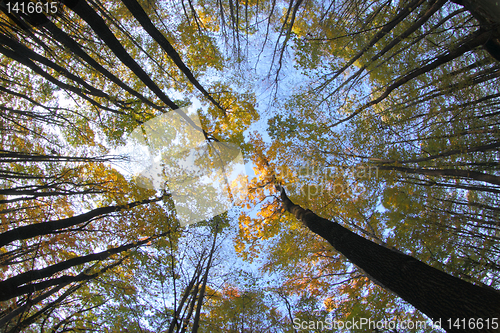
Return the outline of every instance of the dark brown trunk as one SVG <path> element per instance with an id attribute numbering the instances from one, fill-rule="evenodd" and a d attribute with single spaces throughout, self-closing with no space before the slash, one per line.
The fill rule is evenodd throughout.
<path id="1" fill-rule="evenodd" d="M 500 3 L 495 0 L 452 0 L 452 2 L 462 5 L 466 10 L 470 12 L 479 23 L 482 29 L 487 30 L 491 30 L 493 33 L 492 37 L 484 44 L 485 50 L 490 53 L 490 55 L 498 61 L 500 61 Z"/>
<path id="2" fill-rule="evenodd" d="M 320 217 L 311 211 L 294 204 L 287 196 L 284 190 L 278 186 L 285 209 L 292 214 L 312 231 L 326 240 L 338 251 L 354 264 L 361 268 L 374 280 L 406 301 L 425 314 L 435 322 L 437 321 L 449 332 L 462 332 L 466 331 L 487 332 L 500 332 L 499 327 L 477 330 L 459 330 L 455 327 L 448 324 L 454 324 L 456 319 L 463 320 L 468 324 L 470 317 L 475 323 L 479 317 L 484 321 L 500 317 L 500 292 L 471 284 L 432 267 L 408 255 L 386 248 L 364 238 L 343 227 L 337 223 Z"/>
<path id="3" fill-rule="evenodd" d="M 121 253 L 128 250 L 139 246 L 151 241 L 151 237 L 141 241 L 131 243 L 97 253 L 70 259 L 41 269 L 38 269 L 25 272 L 0 282 L 0 301 L 2 301 L 41 289 L 34 286 L 43 285 L 43 282 L 32 284 L 33 281 L 48 278 L 62 271 L 70 268 L 88 263 L 92 261 L 101 261 L 115 254 Z M 84 280 L 93 275 L 82 273 L 77 276 L 62 276 L 61 283 Z M 82 279 L 72 279 L 80 277 Z M 55 284 L 49 284 L 48 286 L 53 285 L 57 285 Z"/>
<path id="4" fill-rule="evenodd" d="M 122 62 L 125 65 L 132 70 L 135 75 L 169 107 L 173 110 L 178 109 L 178 106 L 164 93 L 141 67 L 129 54 L 123 46 L 111 31 L 104 20 L 90 7 L 86 1 L 70 0 L 64 0 L 63 3 L 81 17 L 96 33 Z"/>
<path id="5" fill-rule="evenodd" d="M 465 53 L 472 50 L 477 47 L 482 45 L 491 38 L 492 32 L 490 31 L 485 31 L 480 29 L 465 38 L 459 46 L 448 52 L 440 55 L 432 62 L 422 67 L 415 69 L 408 73 L 402 76 L 386 88 L 380 96 L 357 109 L 350 115 L 345 118 L 338 121 L 328 127 L 334 127 L 351 119 L 362 112 L 366 109 L 379 103 L 389 96 L 397 88 L 423 74 L 431 71 L 444 64 L 461 56 Z"/>
<path id="6" fill-rule="evenodd" d="M 388 166 L 380 165 L 377 169 L 384 170 L 394 170 L 406 173 L 419 174 L 431 176 L 448 176 L 456 178 L 460 178 L 471 179 L 485 182 L 496 185 L 500 185 L 500 177 L 476 171 L 453 169 L 435 169 L 413 168 L 404 167 L 396 166 Z"/>
<path id="7" fill-rule="evenodd" d="M 121 0 L 150 36 L 156 41 L 174 62 L 178 68 L 182 71 L 191 83 L 208 99 L 217 107 L 222 110 L 221 105 L 216 101 L 212 97 L 203 87 L 194 76 L 190 69 L 185 65 L 177 51 L 172 46 L 168 40 L 164 36 L 153 24 L 146 13 L 138 2 L 134 0 Z"/>
<path id="8" fill-rule="evenodd" d="M 69 218 L 52 221 L 38 223 L 20 227 L 10 230 L 0 234 L 0 247 L 16 240 L 28 239 L 33 237 L 50 234 L 60 229 L 67 228 L 83 223 L 100 216 L 113 212 L 132 208 L 144 204 L 160 201 L 163 197 L 133 202 L 128 204 L 103 207 L 95 209 L 86 213 L 75 216 Z"/>

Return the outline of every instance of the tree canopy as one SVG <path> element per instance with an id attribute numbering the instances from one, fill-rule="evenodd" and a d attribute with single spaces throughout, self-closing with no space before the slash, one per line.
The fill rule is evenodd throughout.
<path id="1" fill-rule="evenodd" d="M 493 0 L 322 1 L 318 0 L 267 1 L 175 0 L 169 2 L 136 0 L 64 0 L 60 2 L 17 0 L 0 2 L 0 332 L 277 332 L 324 331 L 327 323 L 356 323 L 368 318 L 375 323 L 399 323 L 399 327 L 374 327 L 380 331 L 406 332 L 401 323 L 423 323 L 417 331 L 438 332 L 437 319 L 447 331 L 500 331 L 500 162 L 500 65 L 500 6 Z M 130 151 L 125 148 L 131 133 L 143 133 L 152 120 L 174 113 L 203 138 L 212 157 L 189 155 L 198 171 L 216 167 L 226 171 L 222 153 L 241 152 L 246 168 L 248 192 L 229 211 L 186 226 L 181 219 L 173 182 L 159 188 L 141 185 L 130 166 Z M 182 194 L 217 201 L 218 193 L 192 185 L 188 172 L 164 179 L 182 178 L 187 190 Z M 171 139 L 186 149 L 193 133 Z M 341 327 L 337 330 L 365 332 L 367 327 Z M 199 125 L 180 110 L 190 110 L 200 119 Z M 162 156 L 174 159 L 186 151 L 181 149 Z M 147 143 L 164 154 L 161 141 Z M 234 185 L 226 172 L 221 184 Z M 162 166 L 181 162 L 166 159 Z M 188 210 L 211 208 L 186 206 Z"/>

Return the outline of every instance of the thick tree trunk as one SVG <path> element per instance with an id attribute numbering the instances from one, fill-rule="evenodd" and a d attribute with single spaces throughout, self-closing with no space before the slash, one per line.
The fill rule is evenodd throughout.
<path id="1" fill-rule="evenodd" d="M 476 324 L 481 317 L 484 323 L 490 322 L 489 329 L 484 326 L 475 332 L 500 332 L 499 324 L 494 326 L 490 323 L 500 321 L 500 293 L 494 290 L 474 285 L 429 266 L 410 256 L 381 246 L 358 235 L 336 223 L 320 217 L 312 212 L 294 204 L 287 196 L 284 190 L 278 186 L 285 209 L 301 221 L 312 231 L 326 240 L 337 250 L 353 263 L 362 269 L 374 280 L 406 301 L 425 314 L 435 322 L 440 322 L 443 328 L 450 332 L 458 332 L 475 331 L 471 329 L 460 330 L 452 324 L 458 319 L 468 327 L 470 318 Z"/>
<path id="2" fill-rule="evenodd" d="M 495 0 L 453 0 L 452 2 L 462 5 L 468 11 L 473 15 L 483 28 L 488 29 L 492 28 L 497 29 L 497 33 L 500 32 L 500 3 Z"/>
<path id="3" fill-rule="evenodd" d="M 492 31 L 492 36 L 484 45 L 485 50 L 489 52 L 491 56 L 500 62 L 500 2 L 496 0 L 453 0 L 451 1 L 463 6 L 466 10 L 470 12 L 479 23 L 482 29 Z"/>

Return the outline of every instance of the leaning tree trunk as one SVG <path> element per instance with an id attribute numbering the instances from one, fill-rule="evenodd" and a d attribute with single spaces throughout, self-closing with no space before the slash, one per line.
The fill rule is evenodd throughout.
<path id="1" fill-rule="evenodd" d="M 379 245 L 358 235 L 335 222 L 322 218 L 311 211 L 293 203 L 288 197 L 282 187 L 276 186 L 281 192 L 281 197 L 285 209 L 292 214 L 312 231 L 326 240 L 337 250 L 353 263 L 365 271 L 371 279 L 393 292 L 429 317 L 435 323 L 439 323 L 448 332 L 460 332 L 475 331 L 471 329 L 463 330 L 464 324 L 467 329 L 470 322 L 476 324 L 481 320 L 484 328 L 475 332 L 500 332 L 500 293 L 494 290 L 474 285 L 432 267 L 412 257 Z M 457 319 L 462 329 L 453 326 Z M 489 322 L 489 329 L 484 325 Z"/>
<path id="2" fill-rule="evenodd" d="M 487 52 L 498 61 L 500 61 L 500 2 L 496 0 L 451 0 L 455 3 L 461 5 L 472 14 L 474 18 L 478 21 L 483 30 L 491 32 L 491 38 L 483 45 Z"/>

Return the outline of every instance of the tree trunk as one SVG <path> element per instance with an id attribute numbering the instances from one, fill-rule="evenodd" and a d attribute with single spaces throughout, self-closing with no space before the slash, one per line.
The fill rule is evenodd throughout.
<path id="1" fill-rule="evenodd" d="M 49 234 L 61 229 L 68 228 L 91 220 L 99 216 L 103 216 L 113 212 L 132 208 L 141 205 L 160 201 L 165 197 L 163 196 L 156 198 L 133 202 L 126 204 L 97 208 L 86 213 L 63 219 L 26 225 L 5 232 L 0 234 L 0 246 L 4 246 L 16 240 L 22 240 Z"/>
<path id="2" fill-rule="evenodd" d="M 217 107 L 222 110 L 223 110 L 222 106 L 216 101 L 212 97 L 203 87 L 195 77 L 189 68 L 185 64 L 178 53 L 164 36 L 154 25 L 149 18 L 147 14 L 136 0 L 121 0 L 145 30 L 162 48 L 193 85 L 208 99 Z"/>
<path id="3" fill-rule="evenodd" d="M 500 147 L 500 141 L 495 142 L 479 146 L 457 149 L 450 150 L 432 155 L 425 157 L 408 160 L 401 161 L 391 160 L 377 161 L 377 163 L 383 164 L 394 163 L 400 165 L 408 163 L 416 163 L 428 161 L 443 157 L 445 157 L 462 154 L 467 154 L 473 152 L 484 152 L 494 150 Z"/>
<path id="4" fill-rule="evenodd" d="M 424 66 L 415 69 L 401 76 L 386 88 L 380 96 L 365 104 L 358 108 L 348 116 L 338 121 L 328 127 L 334 127 L 351 119 L 365 110 L 370 107 L 378 104 L 388 97 L 392 92 L 408 82 L 423 74 L 430 72 L 438 67 L 455 59 L 461 56 L 465 53 L 472 50 L 477 47 L 484 45 L 487 41 L 491 39 L 492 32 L 489 30 L 486 31 L 479 29 L 464 38 L 458 46 L 436 57 L 434 61 Z"/>
<path id="5" fill-rule="evenodd" d="M 121 253 L 133 248 L 136 248 L 150 241 L 153 237 L 149 237 L 140 241 L 130 243 L 104 251 L 74 258 L 43 268 L 31 270 L 9 278 L 0 282 L 0 301 L 4 301 L 14 297 L 42 289 L 41 287 L 37 288 L 37 286 L 50 286 L 69 282 L 86 280 L 91 278 L 96 274 L 90 275 L 91 274 L 82 273 L 77 276 L 63 276 L 52 280 L 48 280 L 38 283 L 31 283 L 34 281 L 48 278 L 62 271 L 94 261 L 103 261 L 115 254 Z M 170 232 L 166 232 L 155 237 L 159 237 L 167 235 Z M 56 283 L 52 282 L 59 281 Z"/>
<path id="6" fill-rule="evenodd" d="M 393 170 L 406 173 L 426 175 L 439 177 L 440 176 L 448 177 L 470 179 L 485 182 L 496 185 L 500 185 L 500 177 L 498 176 L 487 174 L 482 172 L 469 170 L 451 169 L 438 169 L 414 168 L 404 167 L 393 165 L 395 166 L 378 165 L 377 168 L 381 170 Z"/>
<path id="7" fill-rule="evenodd" d="M 484 325 L 480 332 L 500 332 L 499 324 L 491 325 L 492 321 L 497 322 L 500 315 L 500 295 L 498 291 L 474 285 L 427 265 L 411 256 L 381 246 L 358 235 L 336 223 L 318 216 L 311 211 L 294 204 L 287 196 L 283 188 L 276 186 L 281 192 L 281 196 L 285 209 L 292 214 L 312 231 L 326 240 L 339 252 L 356 265 L 362 269 L 374 280 L 403 299 L 428 316 L 435 323 L 439 323 L 448 332 L 464 332 L 463 328 L 469 328 L 469 319 L 476 324 L 480 317 L 484 323 L 489 322 L 489 328 Z M 461 330 L 454 326 L 457 319 L 461 326 Z M 474 331 L 472 328 L 464 331 Z"/>
<path id="8" fill-rule="evenodd" d="M 214 237 L 207 264 L 203 278 L 202 283 L 201 289 L 199 293 L 198 301 L 192 329 L 192 333 L 198 333 L 201 310 L 206 290 L 206 286 L 207 284 L 209 271 L 212 265 L 213 256 L 216 250 L 216 243 L 220 218 L 220 216 L 216 217 L 217 220 L 214 233 Z"/>
<path id="9" fill-rule="evenodd" d="M 179 324 L 178 320 L 185 303 L 190 295 L 193 293 L 193 289 L 198 282 L 202 272 L 202 268 L 204 261 L 202 261 L 205 252 L 203 252 L 191 279 L 183 294 L 182 298 L 179 303 L 179 304 L 174 310 L 174 314 L 167 333 L 173 333 L 175 328 L 178 327 L 177 331 L 179 330 L 182 325 L 183 324 Z M 193 298 L 196 298 L 197 290 L 194 294 Z M 194 304 L 193 307 L 194 309 Z"/>
<path id="10" fill-rule="evenodd" d="M 463 6 L 466 10 L 470 12 L 479 23 L 482 29 L 488 30 L 492 30 L 492 36 L 484 45 L 485 50 L 498 61 L 500 61 L 500 3 L 495 0 L 453 0 L 451 1 Z"/>
<path id="11" fill-rule="evenodd" d="M 120 42 L 111 31 L 104 20 L 92 9 L 86 1 L 68 0 L 64 0 L 63 3 L 81 17 L 107 45 L 111 50 L 122 62 L 125 65 L 158 97 L 169 107 L 173 110 L 180 108 L 156 85 L 156 84 L 142 68 L 130 55 Z"/>

